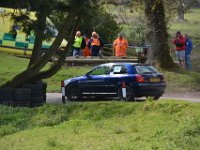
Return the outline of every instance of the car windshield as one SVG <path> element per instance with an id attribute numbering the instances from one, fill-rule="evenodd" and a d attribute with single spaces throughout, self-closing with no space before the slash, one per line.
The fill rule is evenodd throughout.
<path id="1" fill-rule="evenodd" d="M 157 73 L 157 70 L 152 66 L 135 66 L 136 70 L 138 74 L 148 74 Z"/>

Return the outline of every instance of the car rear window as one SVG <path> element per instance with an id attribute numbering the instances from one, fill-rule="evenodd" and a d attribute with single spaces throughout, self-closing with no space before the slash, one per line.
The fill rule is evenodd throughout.
<path id="1" fill-rule="evenodd" d="M 135 66 L 135 68 L 138 74 L 146 74 L 157 73 L 157 70 L 152 66 Z"/>

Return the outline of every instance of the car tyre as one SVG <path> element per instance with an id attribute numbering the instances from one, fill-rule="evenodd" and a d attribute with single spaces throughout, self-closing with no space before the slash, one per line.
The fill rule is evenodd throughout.
<path id="1" fill-rule="evenodd" d="M 122 88 L 121 86 L 118 90 L 118 96 L 119 100 L 126 101 L 134 101 L 134 94 L 133 89 L 128 86 L 124 87 L 126 88 L 126 92 L 127 94 L 126 98 L 123 98 L 122 89 Z"/>
<path id="2" fill-rule="evenodd" d="M 162 96 L 159 95 L 158 96 L 154 96 L 153 99 L 154 100 L 160 100 L 158 99 Z"/>
<path id="3" fill-rule="evenodd" d="M 67 99 L 71 101 L 74 101 L 81 100 L 81 97 L 78 87 L 73 85 L 70 85 L 65 88 L 66 94 Z"/>

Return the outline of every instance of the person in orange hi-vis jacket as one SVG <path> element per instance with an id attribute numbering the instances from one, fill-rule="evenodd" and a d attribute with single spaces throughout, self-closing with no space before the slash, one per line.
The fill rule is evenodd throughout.
<path id="1" fill-rule="evenodd" d="M 119 57 L 125 57 L 128 55 L 126 53 L 128 45 L 128 41 L 123 37 L 122 33 L 120 33 L 119 32 L 118 37 L 114 42 L 113 44 L 114 52 L 114 56 Z"/>
<path id="2" fill-rule="evenodd" d="M 89 39 L 87 35 L 88 34 L 84 34 L 84 36 L 83 36 L 85 40 L 86 44 L 86 46 L 83 50 L 83 56 L 88 57 L 86 56 L 91 56 L 90 50 L 88 46 Z"/>

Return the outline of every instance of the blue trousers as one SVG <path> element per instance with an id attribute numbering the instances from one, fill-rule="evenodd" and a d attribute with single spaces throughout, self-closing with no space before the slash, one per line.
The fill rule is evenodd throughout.
<path id="1" fill-rule="evenodd" d="M 80 56 L 82 55 L 81 49 L 75 49 L 74 47 L 73 53 L 73 57 Z"/>
<path id="2" fill-rule="evenodd" d="M 185 57 L 185 61 L 187 70 L 191 70 L 192 68 L 190 57 L 190 54 L 186 54 Z"/>

